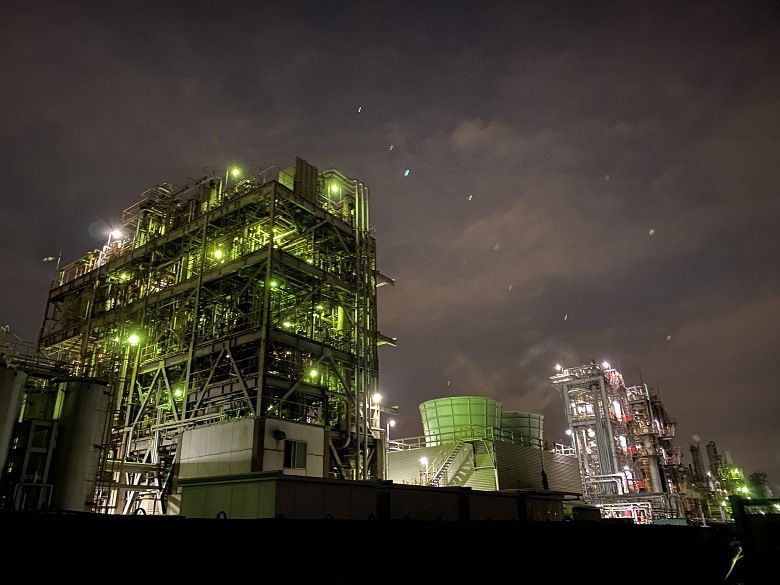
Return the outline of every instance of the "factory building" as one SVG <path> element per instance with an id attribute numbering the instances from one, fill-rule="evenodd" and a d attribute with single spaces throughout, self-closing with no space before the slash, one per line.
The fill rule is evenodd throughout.
<path id="1" fill-rule="evenodd" d="M 376 270 L 376 241 L 369 219 L 368 187 L 333 168 L 321 171 L 299 158 L 293 168 L 271 168 L 246 179 L 229 170 L 223 177 L 207 176 L 181 187 L 160 185 L 142 194 L 139 201 L 124 211 L 122 224 L 108 234 L 105 245 L 60 268 L 50 291 L 37 347 L 25 352 L 16 351 L 3 372 L 4 452 L 3 509 L 56 509 L 110 514 L 201 515 L 219 511 L 243 516 L 300 513 L 316 498 L 302 496 L 278 503 L 274 495 L 280 488 L 299 495 L 359 481 L 366 488 L 347 487 L 343 493 L 375 495 L 347 500 L 370 504 L 305 512 L 362 517 L 389 509 L 386 503 L 410 493 L 444 496 L 447 490 L 554 492 L 560 495 L 531 507 L 523 497 L 523 514 L 561 520 L 564 495 L 578 497 L 580 484 L 573 450 L 543 441 L 541 415 L 503 411 L 499 402 L 479 397 L 455 397 L 421 404 L 425 437 L 390 441 L 379 417 L 398 410 L 382 405 L 377 393 L 379 344 L 396 342 L 378 332 L 377 287 L 394 282 Z M 519 516 L 514 500 L 506 514 Z"/>
<path id="2" fill-rule="evenodd" d="M 705 447 L 709 466 L 705 467 L 699 442 L 695 440 L 689 447 L 692 459 L 691 472 L 691 485 L 690 492 L 696 495 L 696 501 L 697 509 L 703 518 L 718 521 L 733 519 L 732 505 L 730 495 L 745 496 L 748 492 L 745 476 L 741 468 L 736 466 L 728 450 L 721 456 L 714 441 L 708 442 Z M 757 498 L 767 498 L 772 497 L 767 485 L 765 492 L 751 494 Z"/>
<path id="3" fill-rule="evenodd" d="M 477 396 L 455 396 L 426 401 L 419 406 L 424 435 L 388 441 L 388 477 L 396 483 L 430 485 L 439 487 L 462 486 L 485 491 L 523 489 L 528 490 L 547 490 L 576 495 L 581 494 L 581 484 L 573 448 L 558 444 L 552 444 L 544 440 L 543 431 L 544 416 L 540 414 L 516 411 L 505 411 L 499 401 L 490 398 Z"/>
<path id="4" fill-rule="evenodd" d="M 13 356 L 14 368 L 4 371 L 3 407 L 4 423 L 4 505 L 16 508 L 49 506 L 60 509 L 120 514 L 141 510 L 154 514 L 177 514 L 181 506 L 175 484 L 181 479 L 276 470 L 289 474 L 348 480 L 383 479 L 385 443 L 371 425 L 378 374 L 377 346 L 395 341 L 378 332 L 377 287 L 394 282 L 377 271 L 375 234 L 369 220 L 369 187 L 335 169 L 320 170 L 298 157 L 293 167 L 268 169 L 248 178 L 231 168 L 224 176 L 205 176 L 182 187 L 165 184 L 152 188 L 123 213 L 122 225 L 111 232 L 104 246 L 61 268 L 50 292 L 34 359 Z"/>
<path id="5" fill-rule="evenodd" d="M 630 517 L 641 524 L 701 515 L 697 494 L 689 491 L 690 473 L 682 464 L 680 450 L 673 445 L 676 423 L 667 413 L 659 397 L 644 384 L 627 388 L 621 374 L 607 363 L 599 364 L 594 362 L 571 368 L 558 368 L 558 373 L 549 378 L 563 400 L 568 434 L 579 465 L 584 501 L 600 506 L 605 517 Z"/>
<path id="6" fill-rule="evenodd" d="M 602 516 L 651 523 L 694 517 L 725 517 L 719 503 L 739 486 L 711 445 L 709 473 L 693 451 L 695 470 L 686 470 L 673 443 L 675 424 L 646 385 L 626 387 L 616 369 L 594 363 L 562 370 L 550 379 L 562 397 L 572 444 L 549 443 L 543 436 L 543 415 L 503 409 L 501 402 L 480 396 L 455 396 L 428 401 L 419 406 L 424 436 L 391 440 L 381 414 L 397 414 L 397 408 L 382 405 L 378 393 L 378 346 L 396 342 L 378 331 L 377 288 L 394 282 L 378 272 L 367 185 L 332 168 L 321 171 L 298 157 L 294 166 L 269 168 L 248 178 L 231 168 L 224 176 L 205 176 L 180 188 L 166 183 L 148 190 L 128 209 L 103 246 L 59 268 L 49 293 L 37 345 L 0 343 L 0 510 L 52 509 L 113 515 L 131 514 L 240 517 L 439 518 L 560 520 L 599 509 Z"/>
<path id="7" fill-rule="evenodd" d="M 351 481 L 292 476 L 289 472 L 205 473 L 195 465 L 189 475 L 182 466 L 178 483 L 182 496 L 182 514 L 188 517 L 211 518 L 220 515 L 241 519 L 284 517 L 303 519 L 330 518 L 334 519 L 481 520 L 558 521 L 577 518 L 600 519 L 599 509 L 583 502 L 577 461 L 571 448 L 546 442 L 543 437 L 543 415 L 525 412 L 503 411 L 501 403 L 490 398 L 474 396 L 458 396 L 427 401 L 419 406 L 425 436 L 388 440 L 389 423 L 384 430 L 379 428 L 379 418 L 375 416 L 373 430 L 382 437 L 387 450 L 385 481 Z M 374 406 L 371 413 L 393 413 L 394 409 Z M 379 405 L 379 396 L 374 396 L 374 404 Z M 203 433 L 215 432 L 208 426 Z"/>

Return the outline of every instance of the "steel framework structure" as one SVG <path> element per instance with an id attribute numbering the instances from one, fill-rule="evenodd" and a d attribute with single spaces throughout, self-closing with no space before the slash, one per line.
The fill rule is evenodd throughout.
<path id="1" fill-rule="evenodd" d="M 579 462 L 584 496 L 589 503 L 607 506 L 620 505 L 645 501 L 651 503 L 653 515 L 664 518 L 682 518 L 685 514 L 684 495 L 687 477 L 681 465 L 681 454 L 672 444 L 677 423 L 668 416 L 659 398 L 644 384 L 626 388 L 621 373 L 607 364 L 592 363 L 562 370 L 550 378 L 563 399 L 568 430 Z"/>
<path id="2" fill-rule="evenodd" d="M 71 365 L 72 374 L 109 380 L 111 400 L 93 509 L 105 513 L 126 513 L 147 497 L 164 499 L 171 489 L 179 433 L 193 426 L 240 417 L 278 417 L 330 427 L 328 476 L 349 479 L 381 477 L 381 443 L 372 427 L 372 398 L 378 383 L 378 345 L 396 341 L 380 334 L 377 323 L 377 286 L 394 283 L 377 271 L 375 233 L 369 222 L 369 187 L 333 168 L 321 171 L 297 157 L 295 166 L 282 170 L 275 166 L 247 179 L 207 176 L 178 189 L 165 183 L 143 193 L 140 201 L 124 211 L 121 231 L 112 233 L 105 246 L 62 268 L 50 292 L 37 349 Z"/>

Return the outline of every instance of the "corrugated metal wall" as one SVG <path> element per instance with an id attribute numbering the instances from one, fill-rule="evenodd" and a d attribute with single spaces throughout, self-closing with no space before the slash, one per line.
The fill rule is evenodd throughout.
<path id="1" fill-rule="evenodd" d="M 547 489 L 553 491 L 581 493 L 582 489 L 579 471 L 576 458 L 545 451 L 532 447 L 501 442 L 495 443 L 499 484 L 499 489 L 533 489 L 540 490 L 544 489 L 542 473 L 543 464 L 548 483 Z"/>
<path id="2" fill-rule="evenodd" d="M 561 492 L 582 493 L 579 469 L 576 458 L 541 450 L 537 448 L 504 442 L 474 441 L 467 444 L 465 448 L 475 449 L 475 459 L 467 460 L 456 474 L 449 486 L 459 486 L 488 491 L 499 489 L 526 489 L 545 490 L 542 477 L 542 456 L 544 460 L 544 469 L 547 476 L 548 490 Z M 421 457 L 427 457 L 429 461 L 443 461 L 451 451 L 455 444 L 449 443 L 443 445 L 399 452 L 390 452 L 389 457 L 389 478 L 396 483 L 413 483 L 423 468 L 419 461 Z M 495 449 L 496 468 L 493 464 L 492 449 Z M 498 475 L 498 486 L 496 486 L 496 475 Z"/>
<path id="3" fill-rule="evenodd" d="M 427 458 L 431 467 L 437 462 L 442 461 L 447 457 L 454 447 L 454 443 L 448 443 L 439 446 L 408 450 L 389 453 L 388 464 L 389 469 L 388 478 L 397 483 L 415 483 L 419 480 L 421 472 L 424 472 L 424 465 L 419 462 L 422 457 Z M 431 474 L 435 472 L 434 469 Z"/>
<path id="4" fill-rule="evenodd" d="M 296 157 L 296 167 L 294 181 L 294 191 L 308 201 L 316 204 L 317 198 L 317 194 L 318 172 L 317 168 L 311 165 L 299 157 Z"/>
<path id="5" fill-rule="evenodd" d="M 477 490 L 485 490 L 492 491 L 497 489 L 495 468 L 492 450 L 492 442 L 488 441 L 475 441 L 471 443 L 475 453 L 475 468 L 464 484 L 458 484 Z"/>

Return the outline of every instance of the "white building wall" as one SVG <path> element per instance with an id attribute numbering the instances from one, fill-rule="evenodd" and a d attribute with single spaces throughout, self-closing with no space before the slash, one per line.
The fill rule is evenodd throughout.
<path id="1" fill-rule="evenodd" d="M 243 474 L 258 471 L 269 471 L 282 470 L 285 474 L 320 478 L 324 476 L 325 458 L 324 428 L 314 425 L 302 424 L 282 419 L 246 418 L 189 429 L 183 433 L 179 463 L 179 479 Z M 285 441 L 298 441 L 306 443 L 307 454 L 306 469 L 293 469 L 284 467 Z M 261 449 L 255 442 L 261 428 L 263 429 L 262 440 L 262 462 L 253 462 L 253 454 Z M 285 439 L 274 438 L 279 431 L 284 433 Z"/>
<path id="2" fill-rule="evenodd" d="M 251 471 L 255 419 L 247 418 L 193 428 L 183 433 L 178 477 L 182 479 L 247 473 Z"/>
<path id="3" fill-rule="evenodd" d="M 325 454 L 324 435 L 324 428 L 314 425 L 302 424 L 282 419 L 267 419 L 264 434 L 264 440 L 263 471 L 283 470 L 285 474 L 320 478 L 324 476 L 324 458 Z M 305 442 L 307 446 L 307 456 L 306 469 L 294 469 L 284 468 L 285 440 Z M 275 431 L 283 431 L 286 437 L 283 441 L 275 439 L 274 435 Z"/>

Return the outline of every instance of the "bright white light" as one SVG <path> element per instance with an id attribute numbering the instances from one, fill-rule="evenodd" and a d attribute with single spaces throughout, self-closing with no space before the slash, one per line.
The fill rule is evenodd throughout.
<path id="1" fill-rule="evenodd" d="M 382 398 L 381 394 L 377 393 L 375 393 L 372 398 L 372 401 L 375 403 L 380 403 Z"/>
<path id="2" fill-rule="evenodd" d="M 557 370 L 555 371 L 560 371 L 562 367 L 560 364 L 556 364 L 555 368 Z"/>
<path id="3" fill-rule="evenodd" d="M 571 435 L 572 434 L 572 430 L 567 428 L 565 431 L 566 436 L 567 435 Z"/>
<path id="4" fill-rule="evenodd" d="M 110 236 L 115 239 L 119 238 L 123 235 L 122 234 L 121 230 L 117 229 L 110 231 Z"/>
<path id="5" fill-rule="evenodd" d="M 610 369 L 610 364 L 606 361 L 605 360 L 602 364 L 602 367 L 605 369 Z"/>
<path id="6" fill-rule="evenodd" d="M 420 463 L 427 466 L 428 462 L 428 459 L 425 457 L 423 457 L 419 459 Z"/>
<path id="7" fill-rule="evenodd" d="M 589 437 L 591 437 L 595 436 L 595 433 L 593 429 L 588 429 L 587 433 Z"/>
<path id="8" fill-rule="evenodd" d="M 389 419 L 388 421 L 388 425 L 391 427 L 394 427 L 396 423 L 397 422 L 393 419 Z"/>

